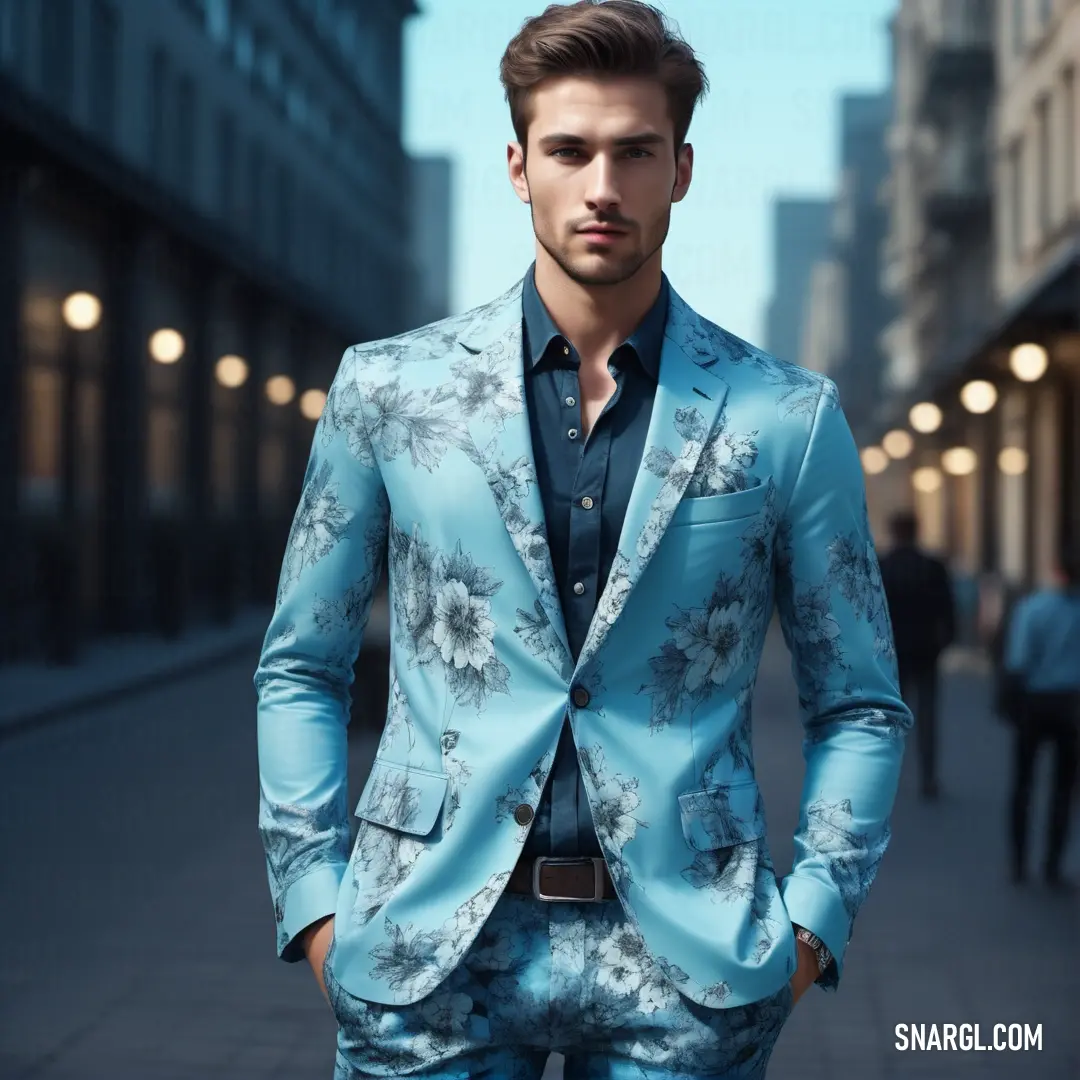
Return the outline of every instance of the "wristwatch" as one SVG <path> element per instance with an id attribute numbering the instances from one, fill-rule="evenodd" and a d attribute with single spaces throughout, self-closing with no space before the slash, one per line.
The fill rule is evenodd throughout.
<path id="1" fill-rule="evenodd" d="M 806 928 L 793 924 L 796 939 L 810 946 L 814 951 L 817 957 L 819 972 L 819 976 L 826 970 L 832 961 L 832 955 L 830 951 L 821 939 Z"/>

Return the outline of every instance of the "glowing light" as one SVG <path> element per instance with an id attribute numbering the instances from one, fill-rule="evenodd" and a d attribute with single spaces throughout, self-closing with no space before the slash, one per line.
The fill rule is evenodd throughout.
<path id="1" fill-rule="evenodd" d="M 998 455 L 998 467 L 1003 474 L 1014 476 L 1021 475 L 1027 471 L 1028 465 L 1028 453 L 1020 447 L 1004 447 Z"/>
<path id="2" fill-rule="evenodd" d="M 291 378 L 285 375 L 277 375 L 268 379 L 265 386 L 266 395 L 269 401 L 276 405 L 287 405 L 294 399 L 296 392 L 295 384 Z"/>
<path id="3" fill-rule="evenodd" d="M 943 481 L 942 473 L 937 468 L 930 466 L 917 468 L 912 475 L 912 485 L 918 492 L 930 494 L 937 491 L 941 488 Z"/>
<path id="4" fill-rule="evenodd" d="M 175 329 L 163 328 L 156 331 L 151 337 L 149 343 L 150 353 L 154 360 L 163 364 L 171 364 L 176 362 L 183 356 L 185 349 L 185 342 L 183 336 Z"/>
<path id="5" fill-rule="evenodd" d="M 871 475 L 879 474 L 887 468 L 889 463 L 889 457 L 881 447 L 873 446 L 864 449 L 861 454 L 861 458 L 864 470 Z"/>
<path id="6" fill-rule="evenodd" d="M 243 385 L 247 380 L 249 369 L 247 362 L 241 357 L 230 354 L 221 357 L 216 364 L 215 376 L 221 385 L 228 388 L 237 388 Z"/>
<path id="7" fill-rule="evenodd" d="M 75 330 L 84 331 L 92 329 L 97 326 L 101 318 L 102 306 L 100 300 L 93 294 L 86 292 L 76 292 L 69 295 L 63 302 L 62 311 L 63 317 L 68 326 Z"/>
<path id="8" fill-rule="evenodd" d="M 947 473 L 956 476 L 968 475 L 976 469 L 978 460 L 975 451 L 968 447 L 958 446 L 944 451 L 942 455 L 942 466 Z"/>
<path id="9" fill-rule="evenodd" d="M 324 391 L 316 389 L 309 389 L 302 394 L 300 400 L 300 409 L 303 416 L 308 420 L 317 421 L 321 415 L 327 399 L 327 395 Z"/>
<path id="10" fill-rule="evenodd" d="M 1045 348 L 1035 343 L 1024 343 L 1012 348 L 1010 355 L 1010 368 L 1017 379 L 1027 382 L 1037 381 L 1046 372 L 1048 365 L 1048 356 Z"/>
<path id="11" fill-rule="evenodd" d="M 909 414 L 909 420 L 913 428 L 920 433 L 928 434 L 937 430 L 941 425 L 943 417 L 941 409 L 935 404 L 928 402 L 922 402 L 912 407 Z"/>
<path id="12" fill-rule="evenodd" d="M 914 448 L 914 440 L 910 433 L 905 430 L 897 429 L 889 432 L 882 438 L 882 447 L 891 458 L 899 460 L 908 457 Z"/>
<path id="13" fill-rule="evenodd" d="M 983 380 L 975 380 L 965 384 L 960 393 L 960 399 L 965 408 L 970 412 L 976 414 L 981 414 L 989 412 L 997 402 L 998 394 L 996 387 L 990 382 Z"/>

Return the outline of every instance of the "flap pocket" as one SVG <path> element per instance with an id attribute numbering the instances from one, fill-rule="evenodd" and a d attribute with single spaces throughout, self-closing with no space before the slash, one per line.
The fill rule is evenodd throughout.
<path id="1" fill-rule="evenodd" d="M 738 519 L 756 514 L 765 504 L 770 486 L 767 480 L 754 487 L 718 495 L 682 499 L 674 511 L 669 525 L 688 525 Z"/>
<path id="2" fill-rule="evenodd" d="M 679 796 L 680 812 L 684 836 L 689 846 L 698 851 L 710 851 L 756 840 L 765 834 L 766 826 L 763 801 L 755 781 L 751 779 L 731 784 L 685 793 Z"/>
<path id="3" fill-rule="evenodd" d="M 359 817 L 369 821 L 418 836 L 427 836 L 434 827 L 445 800 L 448 784 L 446 775 L 395 764 L 376 758 L 355 813 Z"/>

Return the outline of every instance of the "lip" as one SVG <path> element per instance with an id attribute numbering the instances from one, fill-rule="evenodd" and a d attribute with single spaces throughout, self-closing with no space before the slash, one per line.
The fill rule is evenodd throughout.
<path id="1" fill-rule="evenodd" d="M 607 229 L 588 229 L 580 231 L 580 235 L 586 237 L 591 243 L 606 244 L 612 243 L 617 239 L 625 235 L 624 231 Z"/>

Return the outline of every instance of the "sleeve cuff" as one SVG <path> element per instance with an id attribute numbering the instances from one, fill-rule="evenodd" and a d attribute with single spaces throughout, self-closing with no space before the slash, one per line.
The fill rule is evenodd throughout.
<path id="1" fill-rule="evenodd" d="M 338 891 L 347 865 L 336 863 L 322 866 L 301 878 L 290 887 L 284 899 L 283 914 L 278 926 L 277 950 L 279 958 L 291 963 L 304 959 L 304 953 L 297 936 L 314 922 L 336 912 Z"/>
<path id="2" fill-rule="evenodd" d="M 781 894 L 791 922 L 807 928 L 822 940 L 832 956 L 832 962 L 817 981 L 827 989 L 835 989 L 842 971 L 844 953 L 850 937 L 850 920 L 838 891 L 834 888 L 823 884 L 814 878 L 792 874 L 781 881 Z"/>

